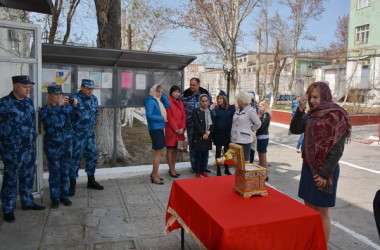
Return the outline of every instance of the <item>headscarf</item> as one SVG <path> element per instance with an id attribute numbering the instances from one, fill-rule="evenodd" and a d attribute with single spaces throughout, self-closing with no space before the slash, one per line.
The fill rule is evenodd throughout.
<path id="1" fill-rule="evenodd" d="M 161 114 L 164 118 L 165 122 L 167 121 L 167 114 L 166 110 L 163 105 L 159 97 L 158 99 L 156 95 L 157 90 L 156 90 L 158 85 L 160 84 L 155 84 L 155 86 L 154 84 L 150 90 L 150 94 L 158 103 L 160 110 Z"/>
<path id="2" fill-rule="evenodd" d="M 308 113 L 311 117 L 306 127 L 305 134 L 305 149 L 306 153 L 305 156 L 311 171 L 313 175 L 318 174 L 324 163 L 326 157 L 335 144 L 344 136 L 348 141 L 351 135 L 351 124 L 348 113 L 340 106 L 332 101 L 332 97 L 330 89 L 326 83 L 322 82 L 316 82 L 320 89 L 320 104 L 316 107 L 311 107 Z M 330 176 L 327 183 L 326 187 L 321 190 L 330 194 L 332 190 L 332 176 Z M 327 118 L 323 116 L 330 114 Z"/>
<path id="3" fill-rule="evenodd" d="M 206 131 L 209 131 L 210 128 L 213 123 L 212 122 L 210 111 L 209 107 L 206 107 L 205 110 L 205 117 Z M 206 94 L 201 94 L 199 97 L 199 103 L 201 102 L 201 98 L 204 96 L 206 96 L 209 100 L 209 96 Z"/>

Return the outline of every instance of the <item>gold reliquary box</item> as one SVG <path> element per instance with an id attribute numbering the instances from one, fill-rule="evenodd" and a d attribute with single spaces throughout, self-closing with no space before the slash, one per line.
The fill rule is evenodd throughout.
<path id="1" fill-rule="evenodd" d="M 234 190 L 245 198 L 248 198 L 255 195 L 267 196 L 268 194 L 265 188 L 265 182 L 267 174 L 267 169 L 256 164 L 244 164 L 244 151 L 242 146 L 234 143 L 230 143 L 229 149 L 222 158 L 217 159 L 216 164 L 225 164 L 236 167 L 235 176 L 235 184 L 233 188 Z"/>

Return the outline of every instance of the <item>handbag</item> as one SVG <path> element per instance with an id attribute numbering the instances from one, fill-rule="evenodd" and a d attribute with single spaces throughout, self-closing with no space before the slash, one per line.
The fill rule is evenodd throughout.
<path id="1" fill-rule="evenodd" d="M 177 151 L 180 152 L 188 152 L 188 142 L 185 138 L 185 140 L 178 140 L 177 145 Z"/>

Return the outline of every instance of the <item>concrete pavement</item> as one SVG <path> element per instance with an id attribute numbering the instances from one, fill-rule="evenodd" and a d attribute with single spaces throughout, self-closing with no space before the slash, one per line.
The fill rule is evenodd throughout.
<path id="1" fill-rule="evenodd" d="M 83 170 L 78 181 L 77 195 L 70 199 L 74 202 L 70 208 L 62 205 L 57 209 L 51 209 L 49 195 L 47 179 L 45 178 L 45 192 L 42 199 L 43 204 L 48 206 L 46 210 L 40 211 L 22 211 L 18 202 L 15 214 L 17 220 L 13 223 L 6 223 L 0 217 L 0 249 L 180 249 L 179 229 L 166 236 L 163 232 L 165 225 L 165 212 L 173 178 L 167 175 L 167 165 L 161 165 L 160 176 L 164 178 L 165 185 L 155 185 L 150 183 L 149 174 L 152 166 L 142 166 L 106 169 L 98 169 L 96 177 L 105 187 L 104 191 L 90 190 L 86 188 L 86 178 Z M 271 171 L 269 184 L 275 183 L 277 188 L 283 184 L 285 171 L 294 176 L 298 176 L 300 168 L 299 157 L 290 157 L 296 155 L 295 149 L 283 147 L 276 147 L 271 144 L 272 148 L 268 153 L 272 168 L 276 167 L 276 171 Z M 372 245 L 354 238 L 342 229 L 335 229 L 329 244 L 329 249 L 379 249 L 380 240 Z M 377 133 L 374 125 L 353 129 L 353 138 L 365 138 Z M 194 178 L 194 174 L 190 173 L 190 163 L 178 163 L 177 168 L 181 178 Z M 297 181 L 294 179 L 285 189 L 287 194 L 296 197 Z M 197 244 L 185 233 L 185 249 L 198 249 Z M 286 134 L 286 129 L 281 133 Z M 212 155 L 209 162 L 213 161 Z M 276 163 L 281 164 L 277 168 Z M 35 201 L 41 202 L 39 198 Z M 292 154 L 288 153 L 293 150 Z"/>

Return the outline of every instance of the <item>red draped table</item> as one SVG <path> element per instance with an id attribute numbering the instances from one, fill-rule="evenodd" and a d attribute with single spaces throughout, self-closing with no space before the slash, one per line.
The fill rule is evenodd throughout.
<path id="1" fill-rule="evenodd" d="M 268 197 L 256 196 L 249 198 L 244 198 L 233 190 L 235 175 L 229 176 L 176 180 L 172 186 L 166 216 L 167 232 L 183 227 L 197 242 L 202 248 L 213 249 L 319 249 L 327 249 L 321 215 L 317 212 L 307 207 L 295 200 L 267 186 Z"/>

